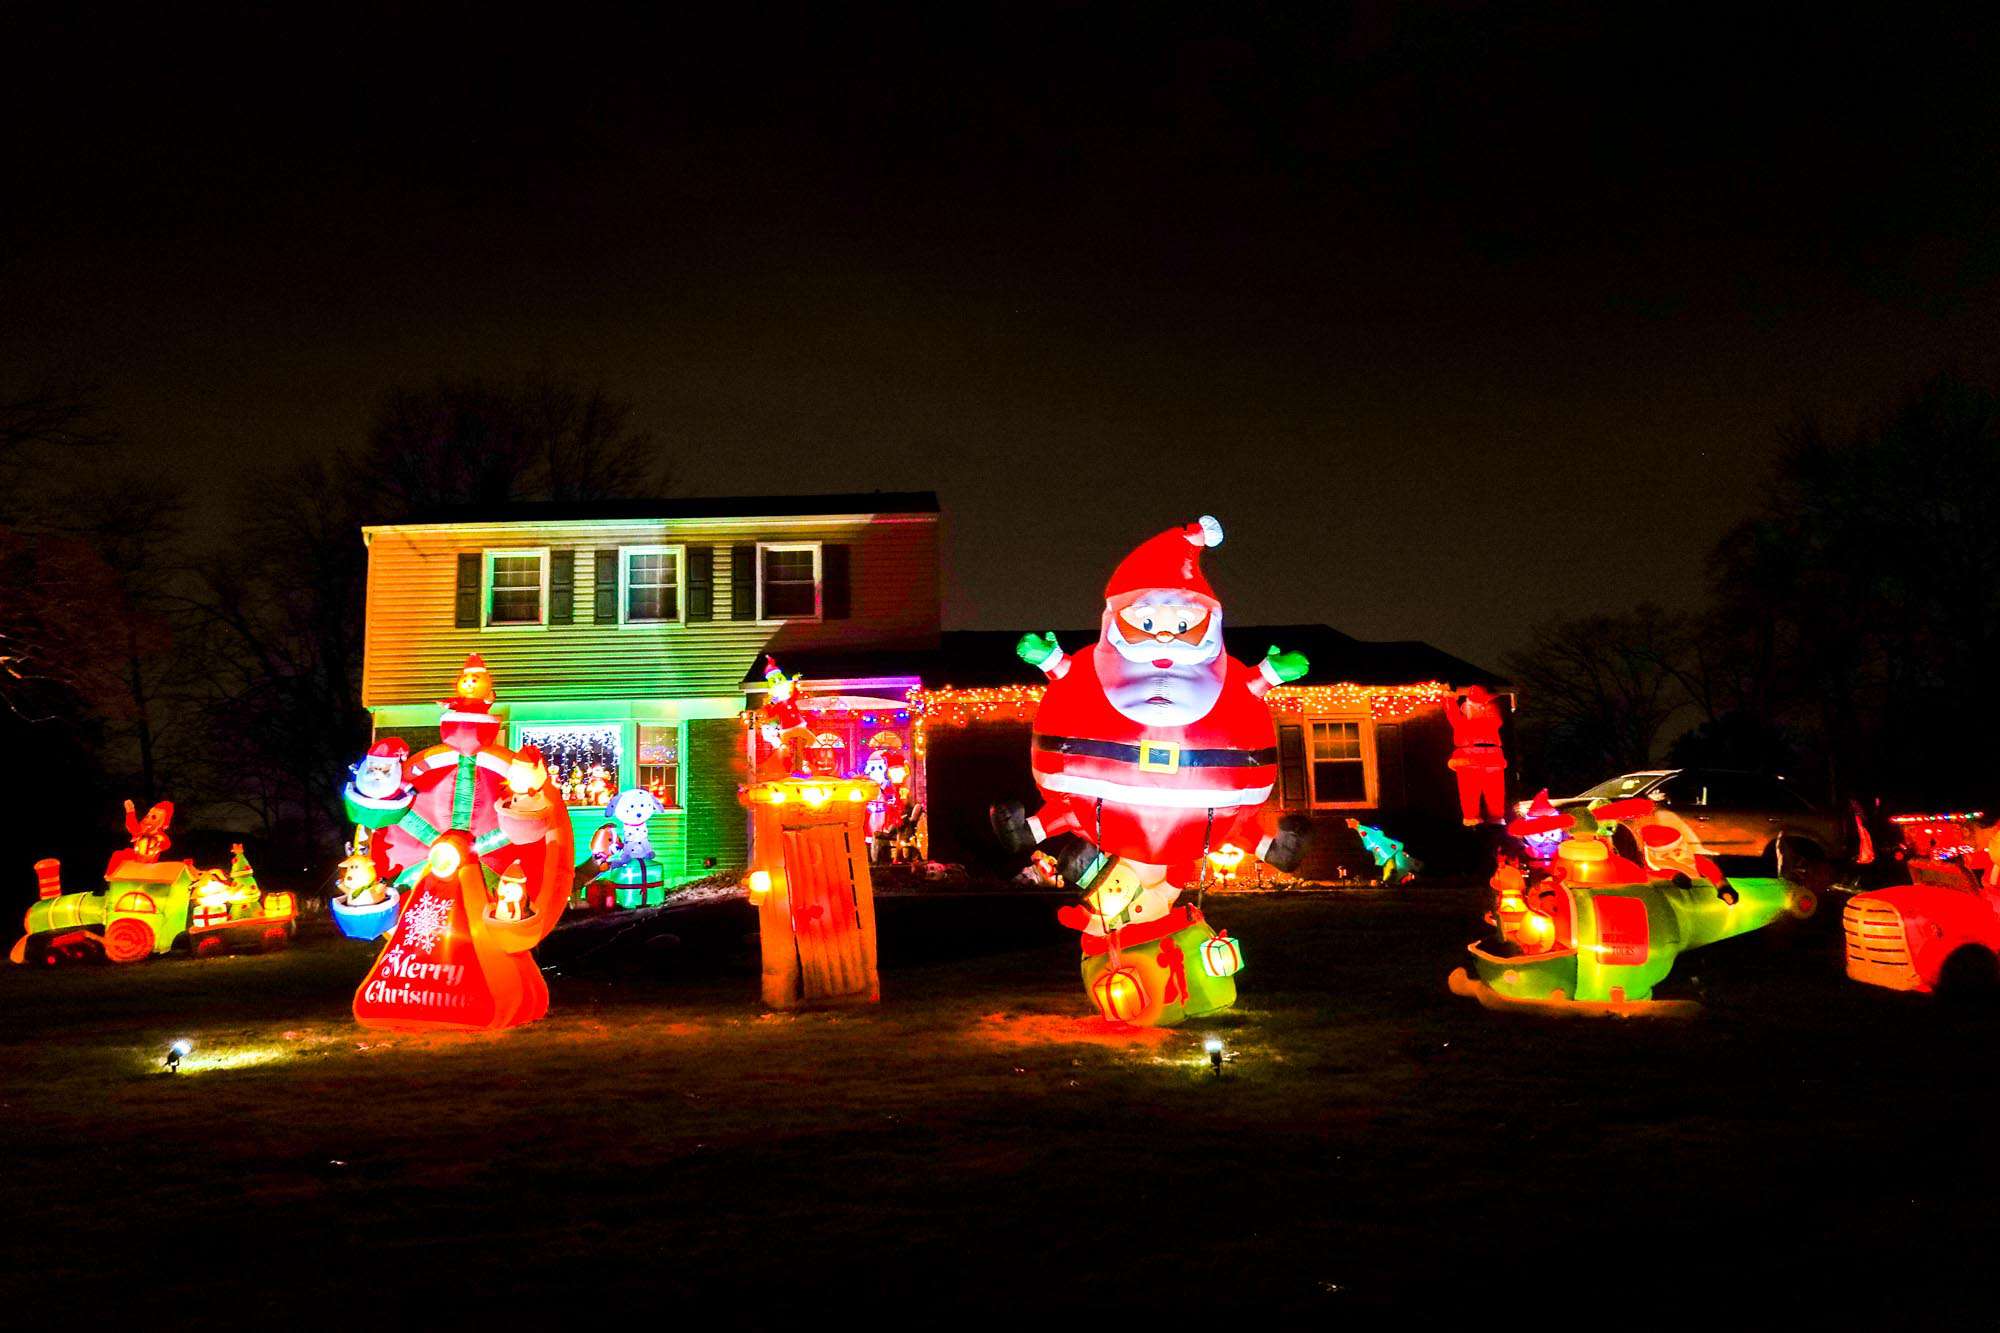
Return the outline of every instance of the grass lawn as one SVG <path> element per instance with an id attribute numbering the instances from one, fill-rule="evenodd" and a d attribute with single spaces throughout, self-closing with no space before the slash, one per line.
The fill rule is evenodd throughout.
<path id="1" fill-rule="evenodd" d="M 357 1030 L 345 1008 L 374 951 L 326 936 L 287 954 L 48 971 L 0 969 L 0 1093 L 6 1121 L 0 1199 L 18 1238 L 3 1251 L 10 1323 L 39 1327 L 64 1318 L 395 1328 L 492 1311 L 511 1320 L 767 1323 L 819 1310 L 900 1325 L 1056 1318 L 1121 1305 L 1134 1328 L 1175 1329 L 1274 1311 L 1282 1324 L 1456 1313 L 1475 1327 L 1737 1326 L 1759 1312 L 1814 1310 L 1851 1324 L 1991 1320 L 2000 1306 L 1986 1275 L 1996 1241 L 1993 1077 L 2000 1016 L 1862 988 L 1841 976 L 1832 933 L 1750 936 L 1683 957 L 1677 979 L 1709 1007 L 1692 1022 L 1553 1021 L 1488 1013 L 1445 990 L 1485 897 L 1478 887 L 1213 899 L 1210 917 L 1246 942 L 1241 1008 L 1181 1032 L 1113 1033 L 1086 1019 L 1072 938 L 1048 919 L 1057 900 L 970 896 L 883 900 L 883 1004 L 793 1017 L 759 1012 L 749 907 L 737 900 L 657 915 L 641 927 L 565 926 L 542 953 L 558 967 L 549 1019 L 499 1036 L 399 1036 Z M 159 1072 L 167 1042 L 186 1034 L 196 1046 L 182 1074 Z M 1210 1033 L 1236 1056 L 1217 1079 L 1200 1051 Z"/>

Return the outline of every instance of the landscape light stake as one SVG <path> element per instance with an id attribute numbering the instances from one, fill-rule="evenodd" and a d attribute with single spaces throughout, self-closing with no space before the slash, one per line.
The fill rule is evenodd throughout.
<path id="1" fill-rule="evenodd" d="M 184 1057 L 191 1052 L 192 1044 L 188 1039 L 182 1038 L 171 1043 L 167 1051 L 163 1064 L 165 1072 L 175 1073 Z"/>

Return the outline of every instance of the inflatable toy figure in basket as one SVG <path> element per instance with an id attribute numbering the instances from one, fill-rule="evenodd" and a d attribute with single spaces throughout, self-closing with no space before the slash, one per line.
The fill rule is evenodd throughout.
<path id="1" fill-rule="evenodd" d="M 573 877 L 572 834 L 563 798 L 531 746 L 516 754 L 497 742 L 504 723 L 494 714 L 492 681 L 482 660 L 475 654 L 466 660 L 452 698 L 442 702 L 441 743 L 416 754 L 399 773 L 384 766 L 363 791 L 360 771 L 346 793 L 348 813 L 368 834 L 372 855 L 393 875 L 392 890 L 401 899 L 387 943 L 354 997 L 355 1018 L 366 1025 L 407 1028 L 497 1029 L 533 1021 L 547 1011 L 548 991 L 530 950 L 553 928 L 570 895 Z"/>
<path id="2" fill-rule="evenodd" d="M 1206 924 L 1199 907 L 1175 905 L 1183 889 L 1198 884 L 1207 854 L 1229 845 L 1251 851 L 1279 871 L 1295 868 L 1303 850 L 1305 820 L 1296 815 L 1274 824 L 1266 808 L 1277 777 L 1276 730 L 1263 696 L 1272 686 L 1304 675 L 1305 658 L 1273 648 L 1254 668 L 1225 655 L 1221 604 L 1200 570 L 1200 555 L 1223 540 L 1220 523 L 1207 516 L 1144 541 L 1118 566 L 1106 587 L 1098 642 L 1072 659 L 1050 634 L 1023 636 L 1016 652 L 1049 678 L 1032 727 L 1032 772 L 1045 803 L 1032 815 L 1011 801 L 992 808 L 995 830 L 1010 850 L 1022 852 L 1065 833 L 1072 840 L 1057 858 L 1062 879 L 1087 897 L 1058 915 L 1082 934 L 1084 984 L 1106 1019 L 1140 1025 L 1168 1025 L 1233 1004 L 1241 948 Z"/>

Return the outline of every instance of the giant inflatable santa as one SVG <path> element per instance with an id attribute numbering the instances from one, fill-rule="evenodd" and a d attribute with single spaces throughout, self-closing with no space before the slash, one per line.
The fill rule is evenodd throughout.
<path id="1" fill-rule="evenodd" d="M 1272 648 L 1254 668 L 1227 656 L 1222 645 L 1222 605 L 1200 569 L 1200 554 L 1223 540 L 1219 521 L 1207 516 L 1142 542 L 1117 568 L 1107 584 L 1098 642 L 1072 659 L 1050 634 L 1025 635 L 1016 651 L 1050 680 L 1033 725 L 1032 771 L 1045 803 L 1032 815 L 1013 801 L 993 808 L 995 830 L 1010 850 L 1023 851 L 1063 834 L 1075 835 L 1058 861 L 1066 882 L 1088 893 L 1084 905 L 1063 910 L 1063 921 L 1084 933 L 1085 977 L 1109 1018 L 1167 1024 L 1233 1002 L 1234 983 L 1203 986 L 1202 949 L 1214 936 L 1194 909 L 1174 905 L 1181 890 L 1197 881 L 1204 856 L 1228 844 L 1251 851 L 1281 871 L 1298 864 L 1306 821 L 1297 815 L 1275 822 L 1267 808 L 1278 776 L 1276 730 L 1263 696 L 1273 686 L 1306 673 L 1304 656 Z M 1136 1014 L 1116 1013 L 1097 990 L 1093 958 L 1135 973 L 1146 994 Z"/>

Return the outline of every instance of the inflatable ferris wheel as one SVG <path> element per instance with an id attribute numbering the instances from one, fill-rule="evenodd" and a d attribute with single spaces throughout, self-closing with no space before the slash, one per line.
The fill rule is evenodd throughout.
<path id="1" fill-rule="evenodd" d="M 515 752 L 497 742 L 504 722 L 494 714 L 491 676 L 477 654 L 467 657 L 451 698 L 441 701 L 440 743 L 412 756 L 400 740 L 379 741 L 356 767 L 344 801 L 357 829 L 355 852 L 343 864 L 334 913 L 347 934 L 388 934 L 383 952 L 355 997 L 356 1018 L 380 1026 L 494 1028 L 532 1021 L 547 1010 L 547 989 L 529 951 L 553 928 L 572 891 L 573 843 L 566 805 L 534 746 Z"/>

